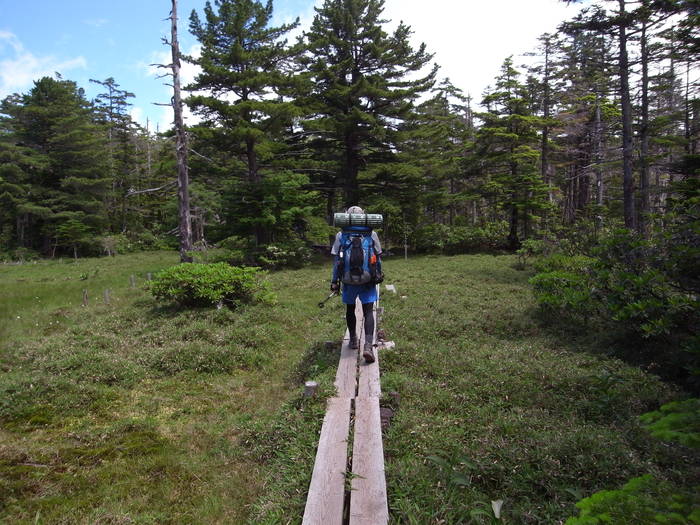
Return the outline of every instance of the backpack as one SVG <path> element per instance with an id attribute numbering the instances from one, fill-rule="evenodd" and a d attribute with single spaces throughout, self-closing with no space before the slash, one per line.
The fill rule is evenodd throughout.
<path id="1" fill-rule="evenodd" d="M 372 232 L 369 228 L 361 231 L 346 229 L 341 232 L 339 256 L 340 262 L 340 276 L 342 283 L 350 285 L 361 285 L 370 283 L 374 283 L 377 275 L 377 257 L 372 236 Z"/>

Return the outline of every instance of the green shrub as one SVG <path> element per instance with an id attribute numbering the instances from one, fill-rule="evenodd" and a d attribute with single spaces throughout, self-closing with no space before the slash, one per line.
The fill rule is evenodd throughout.
<path id="1" fill-rule="evenodd" d="M 506 243 L 508 231 L 506 222 L 488 223 L 482 227 L 464 226 L 452 226 L 441 224 L 430 224 L 417 229 L 412 236 L 416 251 L 427 253 L 442 253 L 450 255 L 480 251 L 487 251 L 502 248 Z"/>
<path id="2" fill-rule="evenodd" d="M 590 291 L 588 279 L 585 274 L 562 270 L 558 270 L 549 272 L 537 274 L 528 281 L 532 284 L 536 298 L 541 308 L 549 313 L 554 313 L 564 317 L 570 317 L 580 320 L 585 320 L 596 311 L 596 305 Z"/>
<path id="3" fill-rule="evenodd" d="M 218 242 L 217 246 L 223 251 L 211 255 L 195 254 L 196 260 L 202 260 L 202 262 L 213 262 L 224 261 L 235 265 L 258 266 L 268 270 L 275 270 L 285 268 L 301 268 L 310 262 L 312 253 L 309 247 L 302 241 L 298 239 L 271 243 L 267 245 L 255 247 L 253 239 L 234 235 Z"/>
<path id="4" fill-rule="evenodd" d="M 567 519 L 566 525 L 623 524 L 657 523 L 662 524 L 700 524 L 700 487 L 681 489 L 667 482 L 655 479 L 649 474 L 629 480 L 621 489 L 600 491 L 578 502 L 576 506 L 580 511 L 580 516 Z"/>
<path id="5" fill-rule="evenodd" d="M 543 258 L 538 259 L 532 264 L 537 272 L 544 273 L 559 270 L 588 273 L 592 265 L 595 263 L 596 259 L 583 255 L 576 255 L 572 256 L 561 253 L 554 253 Z"/>
<path id="6" fill-rule="evenodd" d="M 22 262 L 38 260 L 41 257 L 37 251 L 28 248 L 22 247 L 18 247 L 12 251 L 11 255 L 10 260 Z"/>
<path id="7" fill-rule="evenodd" d="M 281 243 L 279 244 L 272 244 L 265 246 L 261 252 L 256 253 L 256 262 L 264 268 L 269 269 L 294 268 L 298 269 L 309 263 L 311 259 L 311 250 L 302 243 Z"/>
<path id="8" fill-rule="evenodd" d="M 673 334 L 682 338 L 695 334 L 700 322 L 700 300 L 693 289 L 684 289 L 681 275 L 676 275 L 671 246 L 664 246 L 664 238 L 645 239 L 632 232 L 621 230 L 603 240 L 600 247 L 596 251 L 597 261 L 594 267 L 594 284 L 597 288 L 601 302 L 614 320 L 621 322 L 644 337 L 660 336 Z"/>
<path id="9" fill-rule="evenodd" d="M 528 260 L 533 257 L 543 255 L 547 250 L 547 244 L 545 241 L 536 239 L 526 239 L 521 243 L 521 247 L 515 252 L 518 257 L 518 269 L 525 269 Z"/>
<path id="10" fill-rule="evenodd" d="M 242 304 L 260 301 L 271 301 L 273 297 L 266 282 L 260 281 L 261 273 L 259 268 L 253 267 L 235 267 L 224 263 L 208 264 L 191 263 L 174 266 L 158 273 L 150 284 L 150 291 L 156 298 L 172 300 L 183 306 L 201 306 L 226 305 L 233 308 Z"/>
<path id="11" fill-rule="evenodd" d="M 244 252 L 240 250 L 232 250 L 225 248 L 209 248 L 211 249 L 192 251 L 188 252 L 188 255 L 190 255 L 195 263 L 213 264 L 216 263 L 226 263 L 235 266 L 243 266 L 245 262 Z"/>
<path id="12" fill-rule="evenodd" d="M 163 250 L 173 248 L 167 241 L 156 236 L 150 232 L 128 232 L 104 236 L 99 239 L 103 252 L 108 255 L 133 253 L 138 251 L 159 250 Z"/>
<path id="13" fill-rule="evenodd" d="M 653 436 L 664 441 L 674 441 L 692 448 L 700 448 L 700 399 L 693 398 L 683 401 L 674 401 L 661 406 L 659 410 L 640 415 L 640 420 Z"/>
<path id="14" fill-rule="evenodd" d="M 305 218 L 305 224 L 306 228 L 305 237 L 313 244 L 325 245 L 329 243 L 329 238 L 335 235 L 337 229 L 329 225 L 325 218 L 314 216 L 309 216 Z"/>
<path id="15" fill-rule="evenodd" d="M 591 250 L 592 256 L 556 254 L 536 262 L 535 267 L 541 272 L 530 280 L 536 297 L 542 309 L 578 320 L 592 316 L 626 336 L 632 335 L 659 346 L 654 358 L 657 368 L 661 360 L 667 373 L 688 382 L 688 386 L 694 389 L 692 376 L 700 370 L 700 354 L 697 350 L 700 339 L 697 329 L 700 324 L 700 286 L 692 279 L 699 271 L 698 264 L 688 264 L 695 256 L 695 244 L 700 244 L 700 237 L 689 240 L 685 236 L 677 237 L 667 232 L 658 232 L 646 238 L 627 230 L 617 230 L 601 238 L 598 247 Z"/>
<path id="16" fill-rule="evenodd" d="M 235 235 L 226 238 L 216 243 L 217 247 L 233 251 L 239 251 L 244 252 L 249 251 L 252 245 L 252 241 L 240 236 Z"/>

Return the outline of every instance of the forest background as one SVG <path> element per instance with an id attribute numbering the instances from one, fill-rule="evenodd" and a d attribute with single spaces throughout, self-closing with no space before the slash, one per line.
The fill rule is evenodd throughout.
<path id="1" fill-rule="evenodd" d="M 544 307 L 582 318 L 594 316 L 624 324 L 644 338 L 662 338 L 670 348 L 682 348 L 681 376 L 690 379 L 697 356 L 698 238 L 698 139 L 700 120 L 697 73 L 698 15 L 695 3 L 683 0 L 601 1 L 591 3 L 551 34 L 543 34 L 525 70 L 508 57 L 476 110 L 474 101 L 439 73 L 428 45 L 410 46 L 410 28 L 401 23 L 389 33 L 380 0 L 328 0 L 318 9 L 311 25 L 295 42 L 285 39 L 299 22 L 271 27 L 273 3 L 220 0 L 189 16 L 189 29 L 201 46 L 201 55 L 180 57 L 201 70 L 185 91 L 185 103 L 200 120 L 187 128 L 193 257 L 274 268 L 305 263 L 314 247 L 328 245 L 332 212 L 357 203 L 386 217 L 381 234 L 390 250 L 453 254 L 494 250 L 518 250 L 522 257 L 557 252 L 533 283 Z M 35 81 L 33 89 L 5 97 L 0 106 L 0 256 L 8 261 L 42 257 L 89 256 L 177 246 L 179 233 L 174 130 L 154 134 L 128 116 L 131 97 L 114 78 L 93 81 L 103 92 L 89 101 L 82 87 L 58 74 Z"/>

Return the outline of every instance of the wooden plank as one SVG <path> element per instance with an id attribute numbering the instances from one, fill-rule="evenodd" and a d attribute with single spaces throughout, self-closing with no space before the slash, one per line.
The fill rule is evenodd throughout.
<path id="1" fill-rule="evenodd" d="M 347 331 L 341 347 L 341 352 L 335 380 L 334 384 L 337 390 L 337 397 L 346 398 L 351 398 L 355 397 L 356 388 L 357 384 L 356 375 L 358 351 L 350 349 L 349 344 L 349 336 Z"/>
<path id="2" fill-rule="evenodd" d="M 359 341 L 359 350 L 353 350 L 349 348 L 349 330 L 346 330 L 341 349 L 341 353 L 335 380 L 334 384 L 336 387 L 338 397 L 344 397 L 355 398 L 357 387 L 357 365 L 360 352 L 362 348 L 364 334 L 362 312 L 362 306 L 358 299 L 355 306 L 356 324 L 356 335 Z"/>
<path id="3" fill-rule="evenodd" d="M 356 398 L 355 403 L 355 423 L 353 447 L 350 510 L 349 525 L 382 525 L 388 523 L 388 506 L 386 488 L 379 404 L 379 398 Z"/>
<path id="4" fill-rule="evenodd" d="M 351 404 L 351 398 L 330 398 L 327 403 L 327 407 L 320 435 L 314 467 L 302 523 L 306 525 L 342 525 L 343 519 L 345 484 L 345 477 L 348 449 L 347 443 L 349 432 Z"/>
<path id="5" fill-rule="evenodd" d="M 379 365 L 379 353 L 376 347 L 374 349 L 375 362 L 370 364 L 362 360 L 359 367 L 358 390 L 357 397 L 381 397 L 381 391 Z M 376 307 L 373 313 L 375 320 L 374 340 L 376 340 L 377 322 Z"/>

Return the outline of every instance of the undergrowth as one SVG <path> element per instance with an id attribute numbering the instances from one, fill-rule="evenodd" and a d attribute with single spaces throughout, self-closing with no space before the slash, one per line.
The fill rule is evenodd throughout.
<path id="1" fill-rule="evenodd" d="M 1 268 L 0 277 L 16 303 L 1 319 L 5 335 L 0 362 L 0 523 L 300 523 L 325 406 L 332 387 L 344 323 L 344 309 L 337 299 L 321 310 L 316 306 L 328 287 L 328 265 L 270 273 L 267 278 L 278 304 L 246 304 L 235 310 L 208 308 L 180 309 L 155 301 L 143 288 L 143 275 L 172 264 L 175 254 L 155 259 L 140 254 L 112 259 Z M 618 490 L 632 479 L 651 474 L 664 494 L 684 491 L 698 482 L 697 451 L 653 438 L 638 417 L 684 395 L 645 372 L 606 355 L 608 340 L 585 326 L 557 327 L 538 316 L 525 271 L 517 270 L 516 257 L 483 255 L 386 260 L 387 284 L 394 284 L 398 293 L 383 292 L 384 330 L 397 347 L 381 352 L 382 391 L 400 393 L 393 422 L 383 435 L 391 523 L 561 523 L 578 512 L 575 503 L 602 490 Z M 93 283 L 95 268 L 108 263 L 116 276 L 110 305 L 92 300 L 87 308 L 79 305 L 83 285 L 98 285 L 91 300 L 107 282 Z M 304 380 L 319 381 L 318 395 L 308 400 L 301 395 Z M 653 431 L 677 431 L 662 412 Z M 130 288 L 130 274 L 138 275 L 137 288 Z M 29 283 L 34 298 L 18 289 Z M 61 323 L 53 322 L 58 309 Z"/>
<path id="2" fill-rule="evenodd" d="M 397 347 L 380 353 L 382 392 L 398 391 L 401 403 L 383 439 L 391 524 L 561 523 L 577 512 L 575 502 L 600 490 L 618 488 L 632 478 L 648 474 L 679 490 L 698 481 L 697 454 L 684 447 L 655 440 L 640 424 L 637 417 L 683 394 L 653 377 L 599 351 L 606 338 L 587 332 L 585 326 L 571 328 L 564 336 L 537 315 L 528 280 L 531 274 L 518 270 L 515 256 L 482 256 L 428 257 L 386 261 L 387 283 L 396 286 L 397 294 L 383 291 L 382 304 L 385 308 L 383 329 Z M 275 454 L 265 460 L 275 473 L 268 478 L 267 492 L 258 499 L 251 523 L 300 523 L 313 456 L 303 451 L 317 438 L 318 426 L 308 424 L 296 406 L 288 405 L 277 416 L 283 420 L 282 442 L 275 442 Z M 318 358 L 319 377 L 327 377 L 323 359 Z M 499 509 L 500 520 L 494 517 L 494 507 Z"/>
<path id="3" fill-rule="evenodd" d="M 12 315 L 1 319 L 8 338 L 4 339 L 0 356 L 0 523 L 242 523 L 248 518 L 250 506 L 262 490 L 266 466 L 253 451 L 259 439 L 250 429 L 273 419 L 279 409 L 302 392 L 305 355 L 341 331 L 343 323 L 340 312 L 333 316 L 315 306 L 325 291 L 326 271 L 317 267 L 272 274 L 266 278 L 278 297 L 277 304 L 244 304 L 235 310 L 210 308 L 181 309 L 153 299 L 145 289 L 146 275 L 174 263 L 177 255 L 158 253 L 79 261 L 76 266 L 58 262 L 0 268 L 0 274 L 11 298 L 34 294 L 37 299 L 15 301 Z M 88 306 L 81 306 L 82 287 L 90 288 Z M 104 303 L 101 288 L 111 286 L 111 302 Z M 60 324 L 45 309 L 60 310 Z M 136 288 L 131 288 L 131 274 L 136 275 Z"/>

